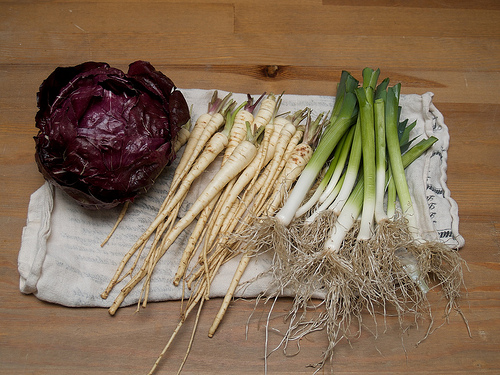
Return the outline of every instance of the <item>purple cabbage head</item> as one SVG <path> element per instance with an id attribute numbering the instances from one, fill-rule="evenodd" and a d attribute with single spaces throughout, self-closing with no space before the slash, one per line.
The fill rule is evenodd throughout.
<path id="1" fill-rule="evenodd" d="M 96 209 L 113 207 L 125 201 L 133 201 L 136 196 L 147 191 L 165 166 L 170 164 L 175 158 L 173 144 L 179 128 L 189 120 L 189 109 L 184 97 L 171 80 L 147 62 L 137 61 L 129 65 L 128 74 L 105 63 L 88 62 L 72 67 L 58 67 L 41 85 L 37 97 L 38 111 L 36 115 L 36 126 L 40 130 L 35 138 L 36 150 L 35 158 L 40 171 L 46 179 L 75 199 L 84 207 Z"/>

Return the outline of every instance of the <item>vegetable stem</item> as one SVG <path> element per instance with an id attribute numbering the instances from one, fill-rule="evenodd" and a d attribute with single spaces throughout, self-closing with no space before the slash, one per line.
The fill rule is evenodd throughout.
<path id="1" fill-rule="evenodd" d="M 388 88 L 386 108 L 386 130 L 387 148 L 393 177 L 398 197 L 402 211 L 408 222 L 410 231 L 414 236 L 416 240 L 419 237 L 417 233 L 418 226 L 416 220 L 415 214 L 405 174 L 401 155 L 400 142 L 398 135 L 399 109 L 400 83 Z"/>
<path id="2" fill-rule="evenodd" d="M 375 100 L 374 106 L 375 128 L 376 152 L 375 156 L 376 168 L 376 186 L 375 209 L 375 219 L 377 223 L 379 223 L 387 219 L 387 215 L 384 209 L 384 200 L 386 188 L 385 178 L 386 172 L 386 153 L 385 108 L 385 99 L 379 98 Z"/>
<path id="3" fill-rule="evenodd" d="M 373 78 L 374 74 L 369 75 L 370 72 L 367 67 L 363 72 L 364 80 L 363 87 L 355 89 L 355 92 L 358 99 L 360 109 L 359 112 L 361 127 L 362 152 L 364 183 L 364 188 L 363 209 L 359 234 L 358 239 L 368 240 L 371 237 L 373 225 L 375 206 L 376 183 L 375 164 L 375 137 L 373 100 L 374 96 L 373 87 Z"/>
<path id="4" fill-rule="evenodd" d="M 288 198 L 283 206 L 276 215 L 277 220 L 287 227 L 294 217 L 297 210 L 300 206 L 323 166 L 336 146 L 346 132 L 353 124 L 356 120 L 358 110 L 356 96 L 353 92 L 346 92 L 343 101 L 342 106 L 337 117 L 328 125 L 315 150 L 309 162 L 298 179 Z"/>

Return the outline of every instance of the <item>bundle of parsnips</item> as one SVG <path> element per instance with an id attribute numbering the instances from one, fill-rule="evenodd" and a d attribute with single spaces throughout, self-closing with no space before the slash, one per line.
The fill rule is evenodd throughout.
<path id="1" fill-rule="evenodd" d="M 326 119 L 325 114 L 320 114 L 313 120 L 309 109 L 305 108 L 292 113 L 278 114 L 281 98 L 274 95 L 262 95 L 255 103 L 249 94 L 247 101 L 238 105 L 229 94 L 224 98 L 219 98 L 215 92 L 207 112 L 198 118 L 193 128 L 173 177 L 169 191 L 155 219 L 124 257 L 102 297 L 106 298 L 114 287 L 127 276 L 131 276 L 129 281 L 121 290 L 108 311 L 114 315 L 126 296 L 143 280 L 141 304 L 146 307 L 149 286 L 156 264 L 188 226 L 194 225 L 180 261 L 173 283 L 177 286 L 182 280 L 191 292 L 189 299 L 184 308 L 179 328 L 194 307 L 208 298 L 212 281 L 220 267 L 235 256 L 238 241 L 229 236 L 239 231 L 260 215 L 271 213 L 280 207 L 287 192 L 309 160 Z M 217 172 L 185 214 L 178 219 L 178 212 L 195 180 L 206 170 L 217 164 Z M 230 288 L 224 307 L 215 319 L 212 335 L 221 319 L 234 292 L 234 288 Z M 243 257 L 232 285 L 236 287 L 248 263 L 248 257 Z M 135 272 L 141 254 L 147 246 L 149 250 L 141 267 Z M 188 269 L 195 256 L 199 257 L 193 267 Z M 130 262 L 130 268 L 125 270 Z"/>

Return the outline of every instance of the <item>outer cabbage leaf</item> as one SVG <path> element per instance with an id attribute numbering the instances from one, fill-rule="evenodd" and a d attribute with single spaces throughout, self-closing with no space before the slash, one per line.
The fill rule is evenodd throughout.
<path id="1" fill-rule="evenodd" d="M 189 120 L 189 109 L 184 97 L 171 80 L 147 62 L 137 61 L 130 65 L 127 74 L 105 63 L 88 62 L 72 67 L 58 67 L 41 85 L 37 97 L 38 110 L 35 120 L 39 133 L 34 137 L 36 146 L 35 158 L 40 171 L 46 179 L 75 199 L 84 207 L 96 209 L 113 207 L 125 201 L 133 201 L 135 197 L 149 189 L 165 166 L 169 165 L 176 157 L 173 144 L 179 128 Z"/>

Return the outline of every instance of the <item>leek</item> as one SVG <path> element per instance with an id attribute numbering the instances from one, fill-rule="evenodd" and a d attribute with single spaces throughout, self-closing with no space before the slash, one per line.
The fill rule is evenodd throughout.
<path id="1" fill-rule="evenodd" d="M 396 189 L 397 195 L 403 214 L 408 221 L 409 229 L 416 239 L 418 238 L 417 231 L 418 226 L 404 170 L 404 166 L 401 155 L 400 140 L 398 135 L 399 113 L 399 100 L 401 84 L 396 84 L 395 86 L 388 88 L 387 94 L 386 111 L 386 130 L 387 150 L 389 158 L 392 175 Z"/>
<path id="2" fill-rule="evenodd" d="M 364 180 L 363 209 L 360 230 L 358 235 L 358 239 L 367 240 L 371 237 L 373 225 L 375 208 L 376 183 L 375 164 L 375 138 L 374 115 L 374 94 L 376 82 L 379 74 L 379 70 L 375 71 L 366 67 L 363 71 L 363 86 L 355 90 L 356 95 L 359 103 L 359 112 L 361 127 L 362 150 L 363 170 Z"/>
<path id="3" fill-rule="evenodd" d="M 277 221 L 283 225 L 288 226 L 292 220 L 326 162 L 337 145 L 344 135 L 356 121 L 358 110 L 356 96 L 352 91 L 346 91 L 343 97 L 341 106 L 336 116 L 332 115 L 330 123 L 327 126 L 309 162 L 301 174 L 284 205 L 276 215 Z M 352 76 L 348 75 L 346 79 L 345 87 L 349 88 L 358 83 Z"/>

